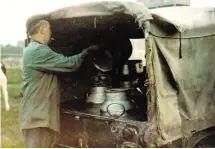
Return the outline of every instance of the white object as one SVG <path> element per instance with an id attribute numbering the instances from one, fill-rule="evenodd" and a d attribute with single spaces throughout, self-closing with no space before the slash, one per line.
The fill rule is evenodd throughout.
<path id="1" fill-rule="evenodd" d="M 8 99 L 7 83 L 7 79 L 5 75 L 2 70 L 2 64 L 0 61 L 0 69 L 1 67 L 0 72 L 0 87 L 1 93 L 3 96 L 5 103 L 6 112 L 7 111 L 11 110 L 10 109 L 10 107 Z"/>

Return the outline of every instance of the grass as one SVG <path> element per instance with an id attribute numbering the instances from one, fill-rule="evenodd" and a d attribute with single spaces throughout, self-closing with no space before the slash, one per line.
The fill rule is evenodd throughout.
<path id="1" fill-rule="evenodd" d="M 24 146 L 24 139 L 20 130 L 19 119 L 19 106 L 21 99 L 20 94 L 21 80 L 21 70 L 18 68 L 15 68 L 11 69 L 7 69 L 8 88 L 9 100 L 10 107 L 11 107 L 9 112 L 6 112 L 5 110 L 3 98 L 1 98 L 1 147 L 6 148 L 23 148 Z"/>

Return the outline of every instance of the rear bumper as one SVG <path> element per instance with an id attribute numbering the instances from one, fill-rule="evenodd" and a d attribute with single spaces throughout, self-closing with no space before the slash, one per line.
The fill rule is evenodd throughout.
<path id="1" fill-rule="evenodd" d="M 109 117 L 93 115 L 72 110 L 61 110 L 61 134 L 56 146 L 61 147 L 87 147 L 102 148 L 113 147 L 111 148 L 120 147 L 147 147 L 146 143 L 144 143 L 143 138 L 144 131 L 147 127 L 147 122 L 134 121 L 132 120 L 114 119 Z"/>

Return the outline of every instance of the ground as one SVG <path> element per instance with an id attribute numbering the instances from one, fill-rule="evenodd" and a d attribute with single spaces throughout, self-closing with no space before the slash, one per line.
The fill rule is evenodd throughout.
<path id="1" fill-rule="evenodd" d="M 8 68 L 7 71 L 8 87 L 9 99 L 9 103 L 11 107 L 9 112 L 6 112 L 5 109 L 3 98 L 1 98 L 1 142 L 2 146 L 0 147 L 19 148 L 23 148 L 24 146 L 24 139 L 20 130 L 19 119 L 19 106 L 21 99 L 20 93 L 21 81 L 21 70 L 18 68 Z"/>

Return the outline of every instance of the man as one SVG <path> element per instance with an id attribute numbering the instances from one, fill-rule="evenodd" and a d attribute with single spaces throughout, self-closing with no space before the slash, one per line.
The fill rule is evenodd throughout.
<path id="1" fill-rule="evenodd" d="M 23 80 L 23 85 L 21 91 L 23 98 L 21 102 L 20 111 L 20 122 L 22 131 L 25 138 L 25 142 L 26 146 L 32 148 L 41 147 L 46 148 L 51 147 L 56 140 L 57 136 L 60 132 L 59 123 L 60 119 L 59 118 L 60 95 L 59 88 L 59 81 L 56 75 L 57 72 L 69 72 L 77 70 L 81 65 L 88 52 L 98 50 L 98 46 L 91 46 L 83 51 L 82 53 L 70 57 L 66 57 L 51 50 L 47 45 L 49 41 L 51 36 L 50 25 L 48 21 L 44 20 L 37 19 L 33 21 L 29 19 L 27 22 L 27 29 L 28 35 L 32 38 L 28 46 L 24 51 L 23 64 L 23 72 L 22 76 Z"/>

